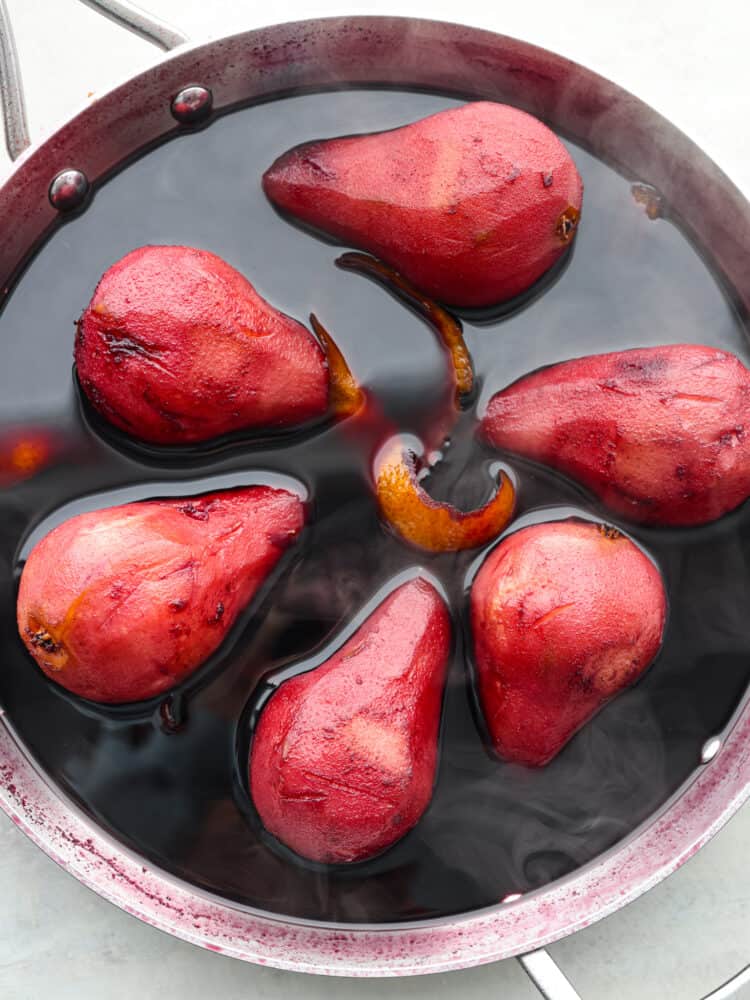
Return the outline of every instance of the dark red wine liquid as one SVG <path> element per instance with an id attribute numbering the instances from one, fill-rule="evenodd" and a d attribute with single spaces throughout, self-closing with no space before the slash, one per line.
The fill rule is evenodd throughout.
<path id="1" fill-rule="evenodd" d="M 48 469 L 0 494 L 0 701 L 25 746 L 54 783 L 109 832 L 144 858 L 204 889 L 272 913 L 345 922 L 409 920 L 467 911 L 546 884 L 595 858 L 646 820 L 697 768 L 703 741 L 721 731 L 744 696 L 750 675 L 750 504 L 708 527 L 686 532 L 624 527 L 660 564 L 669 593 L 670 615 L 663 651 L 642 681 L 604 708 L 546 769 L 530 770 L 496 761 L 485 750 L 471 695 L 466 590 L 482 552 L 426 557 L 400 544 L 378 524 L 364 457 L 341 426 L 262 441 L 247 438 L 189 452 L 144 451 L 105 429 L 82 407 L 72 371 L 73 327 L 103 270 L 131 249 L 147 243 L 182 243 L 215 251 L 249 277 L 263 297 L 301 320 L 314 310 L 335 337 L 355 371 L 402 429 L 423 434 L 448 400 L 445 360 L 429 329 L 380 287 L 333 266 L 340 251 L 276 215 L 259 188 L 262 171 L 285 149 L 307 139 L 394 127 L 455 103 L 441 96 L 380 90 L 298 96 L 240 110 L 151 151 L 101 187 L 86 213 L 58 228 L 31 261 L 0 317 L 0 429 L 18 425 L 55 431 L 64 451 Z M 57 522 L 79 511 L 143 497 L 180 494 L 292 476 L 310 492 L 313 518 L 302 542 L 287 557 L 217 655 L 166 701 L 109 709 L 80 702 L 43 677 L 15 634 L 15 597 L 18 574 L 31 545 Z M 314 665 L 397 577 L 421 564 L 442 583 L 452 606 L 457 638 L 445 703 L 440 764 L 433 802 L 419 825 L 395 847 L 375 860 L 340 871 L 306 866 L 264 836 L 247 797 L 246 757 L 255 707 L 280 676 Z M 737 312 L 700 254 L 668 219 L 651 219 L 623 176 L 570 143 L 585 184 L 584 218 L 571 255 L 534 294 L 499 316 L 473 317 L 464 324 L 480 382 L 479 410 L 493 391 L 540 365 L 594 352 L 685 341 L 716 345 L 750 361 L 746 334 Z M 473 442 L 474 411 L 463 414 L 429 486 L 436 496 L 469 506 L 489 495 L 491 455 Z M 621 524 L 576 486 L 541 468 L 508 458 L 519 482 L 519 522 L 576 514 Z"/>

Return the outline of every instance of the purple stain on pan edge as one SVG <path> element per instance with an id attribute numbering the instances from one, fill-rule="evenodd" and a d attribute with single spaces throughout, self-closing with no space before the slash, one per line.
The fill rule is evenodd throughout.
<path id="1" fill-rule="evenodd" d="M 697 773 L 684 792 L 630 840 L 569 877 L 514 902 L 459 919 L 381 929 L 333 927 L 270 918 L 228 904 L 149 867 L 97 830 L 44 783 L 5 728 L 0 733 L 0 804 L 17 825 L 60 866 L 107 899 L 145 922 L 212 951 L 284 969 L 346 976 L 407 975 L 456 969 L 485 963 L 539 947 L 590 924 L 617 909 L 681 866 L 713 835 L 747 797 L 750 766 L 750 704 L 737 721 L 716 759 Z"/>

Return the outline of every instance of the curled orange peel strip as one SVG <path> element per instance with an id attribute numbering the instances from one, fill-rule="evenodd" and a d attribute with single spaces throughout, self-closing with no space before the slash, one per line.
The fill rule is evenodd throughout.
<path id="1" fill-rule="evenodd" d="M 498 478 L 498 489 L 493 498 L 481 507 L 470 512 L 462 512 L 450 504 L 433 500 L 420 485 L 417 478 L 417 460 L 414 453 L 405 448 L 399 436 L 390 439 L 378 455 L 375 465 L 375 483 L 377 500 L 381 516 L 397 535 L 414 545 L 429 552 L 442 552 L 455 551 L 482 546 L 500 534 L 512 518 L 515 502 L 515 490 L 511 481 L 502 471 Z"/>
<path id="2" fill-rule="evenodd" d="M 377 501 L 381 517 L 398 536 L 417 547 L 430 552 L 450 552 L 482 546 L 500 534 L 512 518 L 515 502 L 515 490 L 511 481 L 502 471 L 498 478 L 498 488 L 492 499 L 478 509 L 464 512 L 449 503 L 436 501 L 420 486 L 417 476 L 417 456 L 406 447 L 402 438 L 398 434 L 388 440 L 375 459 L 373 474 Z M 342 255 L 336 262 L 338 266 L 375 278 L 424 318 L 435 331 L 451 360 L 456 406 L 473 390 L 474 374 L 470 355 L 464 341 L 461 324 L 444 309 L 420 292 L 399 273 L 369 255 L 354 252 Z M 327 354 L 330 380 L 329 399 L 332 413 L 338 417 L 346 417 L 362 411 L 374 418 L 377 408 L 356 381 L 335 342 L 315 316 L 310 316 L 311 324 Z M 452 425 L 457 415 L 455 409 L 447 418 Z"/>
<path id="3" fill-rule="evenodd" d="M 381 283 L 425 319 L 437 334 L 441 344 L 450 357 L 454 381 L 457 404 L 472 391 L 474 384 L 474 375 L 471 357 L 465 342 L 461 323 L 443 308 L 421 292 L 398 272 L 370 255 L 356 252 L 348 252 L 337 258 L 336 263 L 340 268 L 369 276 Z"/>
<path id="4" fill-rule="evenodd" d="M 345 418 L 358 412 L 365 404 L 365 394 L 354 377 L 342 353 L 329 333 L 314 314 L 310 314 L 310 323 L 326 354 L 329 372 L 329 406 L 332 414 L 338 418 Z"/>

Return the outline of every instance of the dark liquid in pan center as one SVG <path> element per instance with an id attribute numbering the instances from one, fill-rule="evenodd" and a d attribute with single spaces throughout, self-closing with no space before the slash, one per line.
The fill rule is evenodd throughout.
<path id="1" fill-rule="evenodd" d="M 709 527 L 688 531 L 626 530 L 658 560 L 668 587 L 671 610 L 664 649 L 648 674 L 591 721 L 546 769 L 530 770 L 497 762 L 484 749 L 466 684 L 465 583 L 481 552 L 423 558 L 387 534 L 378 524 L 364 462 L 339 428 L 263 442 L 248 440 L 200 454 L 144 454 L 91 425 L 80 407 L 71 371 L 74 323 L 103 271 L 123 254 L 145 243 L 183 243 L 216 251 L 246 275 L 269 301 L 302 320 L 313 309 L 334 335 L 357 373 L 405 431 L 422 432 L 447 398 L 445 361 L 427 327 L 380 288 L 332 265 L 340 250 L 292 226 L 273 212 L 259 188 L 262 171 L 285 149 L 307 139 L 393 127 L 453 104 L 442 96 L 386 91 L 343 92 L 289 98 L 239 111 L 153 150 L 104 185 L 85 214 L 57 230 L 32 261 L 0 316 L 0 428 L 20 424 L 54 428 L 69 450 L 57 464 L 0 496 L 0 605 L 3 657 L 0 700 L 21 739 L 50 777 L 103 827 L 146 859 L 208 890 L 274 913 L 340 921 L 390 921 L 438 916 L 482 907 L 544 884 L 593 859 L 644 821 L 696 769 L 703 741 L 722 730 L 745 693 L 750 669 L 749 505 Z M 294 476 L 309 489 L 315 519 L 218 655 L 168 704 L 105 710 L 78 702 L 44 679 L 15 635 L 15 573 L 32 540 L 75 511 L 146 496 L 196 492 L 280 475 Z M 417 828 L 381 858 L 341 871 L 313 870 L 266 842 L 246 800 L 245 766 L 251 705 L 275 670 L 302 669 L 399 574 L 420 564 L 441 581 L 448 595 L 459 635 L 446 696 L 440 765 L 433 802 Z M 723 347 L 748 360 L 746 336 L 735 310 L 701 257 L 672 222 L 649 219 L 624 178 L 571 143 L 585 186 L 583 222 L 567 265 L 533 300 L 499 318 L 464 323 L 481 384 L 480 409 L 492 392 L 537 366 L 583 354 L 685 340 Z M 488 456 L 473 443 L 471 413 L 461 419 L 431 485 L 436 495 L 471 505 L 489 493 Z M 542 469 L 510 460 L 519 480 L 519 516 L 538 520 L 571 512 L 616 522 L 575 486 Z"/>

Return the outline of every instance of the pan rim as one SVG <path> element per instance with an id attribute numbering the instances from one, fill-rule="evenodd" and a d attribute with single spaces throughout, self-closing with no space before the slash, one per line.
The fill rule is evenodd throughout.
<path id="1" fill-rule="evenodd" d="M 0 808 L 50 858 L 88 888 L 148 924 L 198 946 L 239 959 L 290 971 L 353 977 L 386 977 L 448 971 L 485 964 L 546 946 L 613 913 L 673 873 L 713 837 L 750 796 L 750 703 L 744 704 L 731 724 L 721 749 L 711 762 L 690 776 L 660 809 L 624 840 L 569 875 L 515 901 L 459 915 L 397 924 L 330 924 L 262 912 L 225 900 L 160 870 L 117 842 L 48 781 L 30 760 L 4 715 L 0 729 Z"/>

